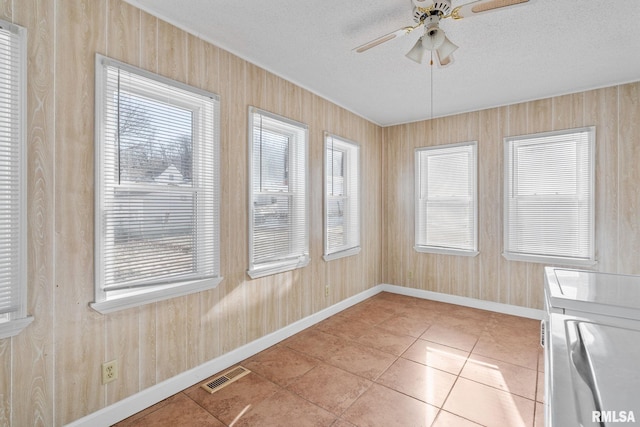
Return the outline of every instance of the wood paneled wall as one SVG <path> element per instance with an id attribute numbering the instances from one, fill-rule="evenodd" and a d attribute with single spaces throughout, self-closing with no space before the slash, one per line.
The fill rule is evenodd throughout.
<path id="1" fill-rule="evenodd" d="M 28 134 L 29 312 L 36 320 L 16 338 L 0 340 L 0 426 L 60 426 L 89 414 L 382 282 L 382 129 L 377 126 L 301 88 L 119 0 L 0 0 L 0 17 L 28 28 Z M 224 280 L 216 289 L 106 315 L 99 314 L 87 306 L 93 299 L 94 131 L 94 60 L 97 52 L 221 95 L 221 270 Z M 310 145 L 311 263 L 307 268 L 250 281 L 247 275 L 247 114 L 249 104 L 309 124 Z M 324 130 L 361 143 L 363 171 L 363 249 L 359 255 L 327 263 L 323 261 L 323 135 Z M 100 363 L 114 359 L 119 363 L 120 379 L 104 387 L 100 381 Z M 325 285 L 331 289 L 325 298 Z"/>
<path id="2" fill-rule="evenodd" d="M 0 17 L 28 28 L 28 236 L 29 312 L 36 320 L 16 338 L 0 340 L 0 426 L 62 426 L 382 282 L 524 306 L 540 308 L 542 297 L 542 265 L 507 261 L 502 256 L 502 140 L 504 136 L 589 125 L 597 126 L 596 227 L 598 270 L 640 274 L 638 247 L 640 240 L 640 84 L 631 84 L 383 129 L 297 86 L 119 0 L 0 0 Z M 221 263 L 224 280 L 217 289 L 106 315 L 97 314 L 87 306 L 93 299 L 94 57 L 97 52 L 219 94 L 222 108 L 221 121 Z M 256 280 L 247 279 L 247 109 L 250 104 L 310 125 L 311 261 L 309 267 Z M 420 254 L 413 251 L 413 148 L 478 139 L 480 196 L 480 255 L 474 258 Z M 363 178 L 363 210 L 362 251 L 359 255 L 327 263 L 323 261 L 322 200 L 323 130 L 361 143 Z M 100 363 L 117 358 L 121 377 L 105 387 L 100 382 Z M 330 287 L 330 296 L 325 298 L 325 285 Z"/>
<path id="3" fill-rule="evenodd" d="M 508 261 L 503 257 L 503 137 L 596 125 L 596 170 L 595 221 L 597 270 L 640 275 L 640 82 L 425 121 L 384 128 L 384 248 L 385 260 L 383 278 L 386 283 L 539 309 L 543 306 L 543 264 Z M 456 256 L 418 253 L 414 251 L 414 149 L 418 147 L 462 142 L 478 140 L 479 220 L 479 255 L 473 258 Z"/>

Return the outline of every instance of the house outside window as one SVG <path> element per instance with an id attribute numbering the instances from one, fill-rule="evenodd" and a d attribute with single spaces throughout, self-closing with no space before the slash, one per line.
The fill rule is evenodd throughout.
<path id="1" fill-rule="evenodd" d="M 217 95 L 168 79 L 102 56 L 96 55 L 96 136 L 95 301 L 91 307 L 103 313 L 212 288 L 221 281 L 219 270 L 219 101 Z"/>

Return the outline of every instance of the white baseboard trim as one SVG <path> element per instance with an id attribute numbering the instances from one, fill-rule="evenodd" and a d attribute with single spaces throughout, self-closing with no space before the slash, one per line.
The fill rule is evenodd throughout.
<path id="1" fill-rule="evenodd" d="M 539 320 L 543 319 L 543 311 L 536 309 L 489 301 L 466 297 L 430 291 L 388 284 L 380 284 L 381 291 L 383 291 L 419 298 L 454 304 L 469 307 L 512 315 Z"/>
<path id="2" fill-rule="evenodd" d="M 75 421 L 66 426 L 75 427 L 110 426 L 153 405 L 246 359 L 317 323 L 383 291 L 419 298 L 454 304 L 524 317 L 535 319 L 542 319 L 542 310 L 528 308 L 423 290 L 388 284 L 380 284 L 311 315 L 198 366 L 146 389 Z"/>
<path id="3" fill-rule="evenodd" d="M 381 284 L 371 288 L 271 333 L 171 378 L 88 415 L 67 425 L 69 427 L 83 427 L 110 426 L 155 404 L 244 360 L 323 320 L 373 296 L 382 291 Z"/>

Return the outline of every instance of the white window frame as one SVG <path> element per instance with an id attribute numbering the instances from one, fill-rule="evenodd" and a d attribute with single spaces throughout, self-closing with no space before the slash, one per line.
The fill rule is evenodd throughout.
<path id="1" fill-rule="evenodd" d="M 361 250 L 360 238 L 361 234 L 361 183 L 360 148 L 359 144 L 325 132 L 324 181 L 324 199 L 324 251 L 323 260 L 328 261 L 358 254 Z M 346 237 L 346 243 L 340 246 L 332 247 L 329 238 L 329 209 L 330 201 L 337 198 L 342 199 L 344 208 L 343 223 L 343 232 Z M 339 151 L 343 153 L 343 196 L 336 196 L 331 193 L 333 178 L 329 170 L 330 164 L 330 152 Z"/>
<path id="2" fill-rule="evenodd" d="M 478 191 L 477 164 L 478 160 L 477 149 L 477 141 L 422 147 L 415 150 L 415 243 L 414 249 L 418 252 L 466 256 L 478 256 Z M 455 242 L 450 245 L 439 245 L 429 244 L 428 238 L 427 205 L 430 199 L 428 193 L 429 185 L 428 176 L 422 176 L 422 162 L 427 160 L 432 156 L 457 153 L 465 153 L 471 157 L 470 166 L 467 179 L 471 182 L 470 194 L 466 196 L 453 196 L 447 200 L 451 202 L 470 204 L 473 216 L 468 219 L 468 225 L 471 229 L 470 244 L 466 247 L 456 246 Z M 420 232 L 424 229 L 424 235 Z M 440 202 L 447 202 L 446 199 Z"/>
<path id="3" fill-rule="evenodd" d="M 248 204 L 249 208 L 248 223 L 248 233 L 249 265 L 247 274 L 253 279 L 304 267 L 309 264 L 309 228 L 308 153 L 308 126 L 290 119 L 250 106 L 248 114 Z M 288 178 L 290 190 L 286 193 L 282 192 L 273 192 L 274 196 L 289 195 L 294 204 L 291 213 L 292 217 L 288 230 L 293 232 L 291 224 L 302 223 L 303 227 L 302 236 L 297 236 L 299 240 L 294 240 L 296 236 L 292 236 L 289 244 L 292 249 L 288 254 L 275 256 L 271 259 L 257 261 L 254 249 L 254 243 L 255 232 L 254 227 L 256 210 L 254 204 L 256 196 L 267 194 L 263 192 L 254 193 L 254 138 L 260 137 L 255 131 L 256 127 L 288 136 L 290 142 L 288 156 L 289 174 Z"/>
<path id="4" fill-rule="evenodd" d="M 96 58 L 95 181 L 95 302 L 90 304 L 92 308 L 103 314 L 214 288 L 221 282 L 219 258 L 220 249 L 219 240 L 219 147 L 220 109 L 217 95 L 97 54 Z M 105 203 L 107 197 L 106 191 L 117 188 L 141 191 L 143 184 L 129 183 L 117 183 L 113 173 L 105 165 L 107 157 L 107 144 L 114 137 L 107 131 L 108 121 L 107 105 L 110 97 L 121 89 L 132 94 L 147 97 L 161 103 L 193 111 L 193 185 L 187 189 L 201 200 L 195 214 L 195 225 L 197 230 L 195 246 L 200 248 L 207 246 L 209 250 L 206 271 L 201 271 L 198 267 L 193 273 L 167 278 L 160 276 L 120 283 L 107 279 L 104 264 L 106 250 L 113 245 L 113 233 L 106 224 L 107 207 Z M 122 82 L 118 88 L 110 88 L 107 84 L 108 75 L 119 71 L 131 76 L 132 83 Z M 196 250 L 196 258 L 202 257 L 202 250 Z M 205 128 L 212 130 L 210 136 L 205 136 Z"/>
<path id="5" fill-rule="evenodd" d="M 596 264 L 595 251 L 595 127 L 586 127 L 510 137 L 504 138 L 504 247 L 503 256 L 509 260 L 543 263 L 582 266 L 591 266 Z M 516 243 L 511 244 L 511 231 L 510 206 L 517 201 L 514 183 L 517 166 L 515 159 L 514 146 L 518 145 L 524 147 L 554 143 L 560 140 L 565 142 L 579 134 L 583 135 L 575 140 L 577 146 L 581 138 L 587 138 L 587 164 L 585 173 L 589 174 L 586 182 L 578 183 L 577 194 L 571 196 L 553 195 L 525 196 L 530 200 L 534 197 L 538 198 L 542 203 L 560 198 L 574 200 L 588 207 L 588 231 L 580 236 L 580 240 L 588 239 L 587 252 L 584 256 L 572 256 L 568 254 L 547 254 L 528 252 L 524 250 L 517 250 Z M 580 172 L 576 170 L 576 175 Z"/>
<path id="6" fill-rule="evenodd" d="M 9 338 L 17 335 L 34 320 L 27 313 L 27 198 L 27 179 L 26 175 L 27 165 L 27 122 L 26 117 L 27 91 L 27 32 L 25 28 L 0 19 L 0 31 L 3 39 L 2 44 L 3 56 L 9 58 L 9 63 L 2 75 L 6 80 L 3 85 L 7 90 L 3 89 L 0 103 L 12 113 L 4 114 L 1 125 L 4 142 L 0 143 L 0 161 L 0 179 L 0 186 L 4 187 L 11 201 L 5 206 L 9 209 L 8 213 L 0 211 L 0 218 L 4 218 L 6 213 L 10 219 L 10 226 L 0 231 L 12 231 L 13 237 L 8 240 L 4 234 L 0 236 L 4 241 L 1 245 L 6 257 L 0 265 L 8 269 L 3 271 L 3 280 L 8 277 L 8 289 L 11 295 L 12 305 L 6 312 L 0 314 L 0 339 Z M 7 184 L 6 177 L 12 178 L 12 182 Z M 17 216 L 10 213 L 17 208 Z"/>

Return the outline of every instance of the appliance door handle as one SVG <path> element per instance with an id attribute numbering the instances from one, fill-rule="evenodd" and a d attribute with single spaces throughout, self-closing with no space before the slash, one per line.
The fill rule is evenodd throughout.
<path id="1" fill-rule="evenodd" d="M 602 411 L 600 400 L 593 375 L 593 370 L 585 348 L 581 332 L 576 322 L 571 321 L 566 324 L 572 326 L 572 332 L 576 334 L 571 334 L 569 348 L 569 353 L 571 362 L 574 368 L 580 377 L 584 381 L 588 388 L 593 399 L 594 410 L 600 412 Z M 601 427 L 605 427 L 604 421 L 597 424 Z"/>

